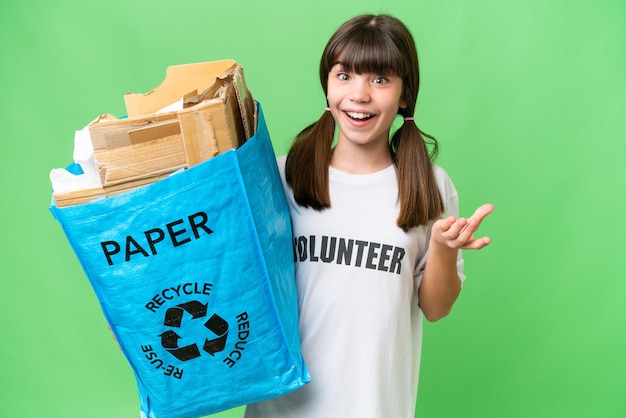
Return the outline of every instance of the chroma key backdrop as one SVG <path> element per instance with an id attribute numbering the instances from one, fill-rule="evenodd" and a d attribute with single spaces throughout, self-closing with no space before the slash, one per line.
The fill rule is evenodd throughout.
<path id="1" fill-rule="evenodd" d="M 496 211 L 485 220 L 481 232 L 492 237 L 492 245 L 480 252 L 465 254 L 467 281 L 452 314 L 439 322 L 426 324 L 416 418 L 616 418 L 626 416 L 626 283 L 623 266 L 626 162 L 626 3 L 622 0 L 531 0 L 523 2 L 493 0 L 307 1 L 163 1 L 115 0 L 99 3 L 71 0 L 62 2 L 4 1 L 0 7 L 2 122 L 0 169 L 2 236 L 0 243 L 1 396 L 0 416 L 16 418 L 137 417 L 140 409 L 133 373 L 111 335 L 92 289 L 60 226 L 48 210 L 51 194 L 49 171 L 72 163 L 74 133 L 103 113 L 124 117 L 124 93 L 146 93 L 163 81 L 166 66 L 233 58 L 244 66 L 249 90 L 262 104 L 276 154 L 285 154 L 295 133 L 320 116 L 325 104 L 316 69 L 325 43 L 339 24 L 358 13 L 388 13 L 400 17 L 414 33 L 420 58 L 421 88 L 415 117 L 420 127 L 441 142 L 439 164 L 447 170 L 459 191 L 462 214 L 469 215 L 480 203 L 493 202 Z M 193 314 L 184 309 L 168 314 L 182 323 L 177 335 L 158 336 L 153 346 L 181 347 Z M 243 417 L 243 407 L 214 415 L 223 418 Z M 217 340 L 222 332 L 217 318 L 206 333 Z M 217 313 L 209 308 L 201 323 Z M 208 355 L 197 341 L 201 359 Z M 187 307 L 198 316 L 203 310 Z"/>

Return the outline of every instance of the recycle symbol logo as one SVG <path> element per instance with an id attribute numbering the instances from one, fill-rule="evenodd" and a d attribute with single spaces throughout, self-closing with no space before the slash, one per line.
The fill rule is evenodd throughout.
<path id="1" fill-rule="evenodd" d="M 205 319 L 207 315 L 208 303 L 204 304 L 194 300 L 189 302 L 180 304 L 174 307 L 167 309 L 165 316 L 164 325 L 176 329 L 182 334 L 183 320 L 188 321 L 201 321 Z M 228 334 L 228 323 L 222 318 L 214 313 L 204 324 L 204 328 L 209 331 L 210 338 L 206 337 L 202 345 L 202 350 L 213 356 L 218 352 L 223 351 L 225 347 Z M 172 329 L 160 334 L 162 347 L 174 356 L 181 361 L 187 361 L 198 357 L 202 354 L 196 343 L 194 343 L 180 347 L 179 340 L 184 337 Z M 190 320 L 185 318 L 190 316 Z"/>

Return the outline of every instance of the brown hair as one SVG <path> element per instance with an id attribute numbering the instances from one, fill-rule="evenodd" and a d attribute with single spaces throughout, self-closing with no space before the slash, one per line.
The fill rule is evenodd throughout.
<path id="1" fill-rule="evenodd" d="M 361 73 L 392 74 L 402 78 L 403 84 L 402 98 L 407 107 L 398 109 L 398 114 L 408 118 L 413 116 L 419 88 L 419 66 L 414 40 L 406 26 L 396 18 L 386 15 L 362 15 L 353 18 L 341 25 L 328 42 L 321 57 L 319 76 L 325 95 L 327 94 L 328 74 L 340 57 L 345 70 Z M 436 183 L 431 161 L 437 157 L 438 145 L 434 138 L 422 132 L 415 123 L 407 121 L 391 136 L 390 151 L 397 169 L 400 210 L 397 225 L 407 232 L 412 227 L 427 224 L 429 220 L 439 217 L 443 211 L 443 203 Z M 325 112 L 318 121 L 308 126 L 297 135 L 287 157 L 286 166 L 286 178 L 293 190 L 295 200 L 299 205 L 319 210 L 330 207 L 328 169 L 331 160 L 335 126 L 335 122 L 330 112 Z M 427 145 L 431 146 L 430 154 Z"/>

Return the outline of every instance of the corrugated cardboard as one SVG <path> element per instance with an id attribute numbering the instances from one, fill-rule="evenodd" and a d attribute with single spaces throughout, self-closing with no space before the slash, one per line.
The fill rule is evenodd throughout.
<path id="1" fill-rule="evenodd" d="M 117 119 L 110 115 L 103 115 L 98 118 L 88 126 L 94 152 L 126 146 L 131 144 L 130 133 L 139 130 L 146 128 L 154 128 L 164 124 L 175 122 L 177 123 L 178 116 L 177 112 L 170 112 L 161 114 L 146 115 L 121 119 Z M 153 139 L 165 136 L 153 131 Z"/>
<path id="2" fill-rule="evenodd" d="M 243 143 L 246 139 L 238 103 L 233 84 L 232 83 L 219 89 L 215 93 L 216 97 L 207 100 L 203 99 L 198 103 L 179 112 L 179 120 L 184 138 L 188 161 L 190 167 L 229 149 L 236 148 Z M 212 127 L 215 144 L 215 149 L 208 148 L 207 142 L 202 139 L 209 126 Z M 208 98 L 214 95 L 205 94 Z"/>
<path id="3" fill-rule="evenodd" d="M 166 77 L 160 85 L 146 94 L 127 93 L 124 97 L 127 113 L 129 117 L 153 114 L 170 105 L 182 99 L 188 94 L 197 95 L 213 84 L 217 78 L 233 71 L 237 63 L 233 60 L 223 60 L 219 61 L 171 66 L 166 69 Z"/>
<path id="4" fill-rule="evenodd" d="M 221 153 L 239 146 L 254 134 L 256 125 L 256 105 L 245 83 L 243 68 L 232 60 L 174 66 L 167 69 L 165 81 L 147 94 L 126 94 L 125 99 L 129 118 L 119 119 L 107 114 L 101 116 L 88 126 L 94 151 L 94 157 L 103 188 L 89 190 L 55 195 L 56 202 L 59 207 L 87 202 L 101 196 L 109 196 L 139 187 L 162 178 L 181 168 L 189 168 Z M 183 109 L 161 113 L 155 112 L 179 101 Z"/>
<path id="5" fill-rule="evenodd" d="M 138 143 L 99 152 L 94 154 L 102 183 L 105 188 L 123 183 L 142 179 L 157 178 L 182 168 L 188 168 L 184 144 L 181 132 L 144 142 Z M 137 158 L 137 156 L 145 156 L 150 158 Z M 160 129 L 160 134 L 165 130 Z"/>

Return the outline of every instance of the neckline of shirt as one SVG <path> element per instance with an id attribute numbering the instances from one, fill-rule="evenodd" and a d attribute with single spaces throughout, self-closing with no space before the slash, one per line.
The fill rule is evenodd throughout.
<path id="1" fill-rule="evenodd" d="M 362 174 L 356 174 L 347 172 L 333 167 L 329 167 L 329 177 L 330 181 L 339 182 L 339 183 L 355 185 L 364 185 L 384 182 L 392 178 L 395 179 L 396 173 L 395 165 L 391 163 L 391 165 L 381 170 L 372 173 Z"/>

